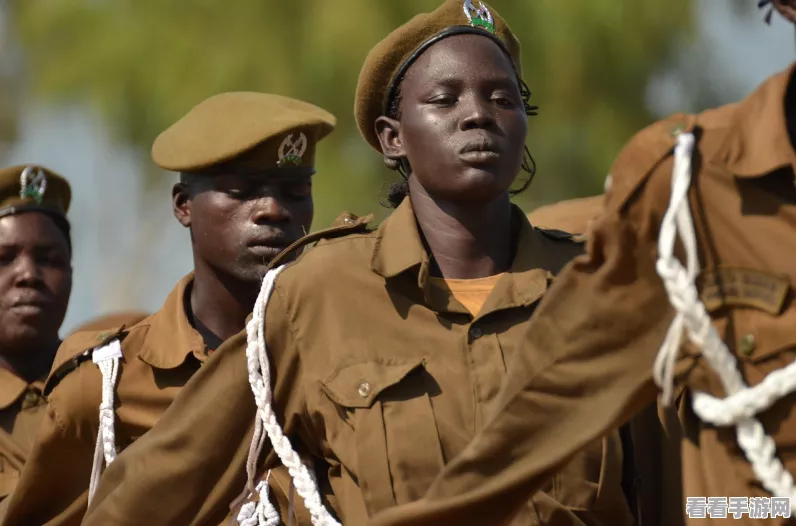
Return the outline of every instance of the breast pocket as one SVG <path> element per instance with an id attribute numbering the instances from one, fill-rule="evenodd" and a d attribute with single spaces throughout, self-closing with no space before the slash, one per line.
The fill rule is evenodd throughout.
<path id="1" fill-rule="evenodd" d="M 357 465 L 356 474 L 369 514 L 400 504 L 416 500 L 422 496 L 444 464 L 431 398 L 438 388 L 433 378 L 426 370 L 422 358 L 411 361 L 371 361 L 346 365 L 340 368 L 322 383 L 323 390 L 339 408 L 349 414 L 354 430 Z"/>

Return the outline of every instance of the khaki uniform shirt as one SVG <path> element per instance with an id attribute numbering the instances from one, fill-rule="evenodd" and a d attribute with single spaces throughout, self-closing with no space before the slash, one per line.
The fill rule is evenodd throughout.
<path id="1" fill-rule="evenodd" d="M 737 366 L 748 385 L 755 386 L 768 374 L 792 363 L 796 346 L 796 185 L 796 161 L 783 110 L 790 71 L 770 78 L 744 101 L 694 116 L 679 115 L 642 130 L 619 155 L 612 169 L 604 216 L 594 226 L 585 255 L 565 270 L 531 324 L 525 338 L 527 352 L 515 354 L 496 417 L 434 483 L 423 501 L 385 514 L 375 525 L 456 524 L 497 524 L 521 504 L 523 493 L 540 487 L 573 452 L 624 421 L 655 398 L 658 391 L 652 379 L 653 364 L 674 315 L 656 268 L 658 232 L 669 200 L 676 135 L 683 130 L 694 131 L 697 137 L 689 202 L 696 230 L 702 273 L 697 283 L 701 298 L 718 332 L 737 359 Z M 683 494 L 687 497 L 771 497 L 760 485 L 737 444 L 735 427 L 717 428 L 698 419 L 691 409 L 690 392 L 695 389 L 720 397 L 726 396 L 718 377 L 697 348 L 689 343 L 680 351 L 676 382 L 684 438 L 682 445 Z M 787 471 L 796 474 L 796 396 L 789 395 L 758 415 Z M 761 524 L 746 515 L 732 524 Z M 530 360 L 542 349 L 550 351 L 543 360 Z M 789 523 L 780 518 L 764 522 L 775 526 Z M 688 524 L 705 524 L 705 519 L 691 519 Z"/>
<path id="2" fill-rule="evenodd" d="M 375 512 L 419 499 L 445 464 L 460 453 L 484 423 L 506 373 L 506 362 L 514 355 L 526 352 L 523 342 L 531 315 L 559 269 L 582 249 L 567 236 L 533 229 L 520 209 L 513 210 L 519 233 L 512 267 L 497 283 L 475 319 L 451 294 L 429 284 L 429 256 L 423 246 L 411 204 L 408 199 L 374 232 L 356 233 L 362 225 L 352 224 L 348 235 L 320 242 L 280 274 L 266 310 L 265 332 L 273 382 L 274 410 L 294 448 L 315 458 L 316 473 L 327 504 L 345 525 L 361 525 Z M 130 448 L 106 471 L 84 525 L 121 525 L 216 524 L 245 483 L 245 464 L 250 444 L 255 407 L 246 365 L 244 332 L 227 341 L 188 385 L 154 430 Z M 618 437 L 612 433 L 605 441 L 596 436 L 585 450 L 559 471 L 551 483 L 525 503 L 518 524 L 552 525 L 599 524 L 618 526 L 632 523 L 620 485 L 622 453 Z M 266 440 L 265 468 L 276 462 Z M 529 359 L 543 361 L 548 349 L 536 351 Z M 551 424 L 539 413 L 540 431 Z"/>
<path id="3" fill-rule="evenodd" d="M 0 368 L 0 519 L 2 519 L 10 495 L 17 485 L 25 462 L 33 446 L 37 429 L 44 415 L 46 406 L 42 393 L 45 380 L 29 383 L 7 370 Z"/>
<path id="4" fill-rule="evenodd" d="M 10 500 L 4 526 L 57 525 L 79 525 L 85 512 L 97 434 L 102 381 L 101 371 L 84 352 L 102 344 L 115 331 L 78 333 L 66 339 L 59 349 L 52 372 L 45 386 L 48 402 L 34 448 L 25 466 L 17 488 Z M 121 333 L 123 358 L 115 391 L 115 430 L 117 450 L 122 451 L 152 428 L 183 386 L 207 358 L 203 338 L 191 325 L 185 313 L 185 293 L 194 278 L 190 275 L 182 279 L 166 300 L 161 310 Z M 273 477 L 272 492 L 279 492 L 277 481 L 289 481 L 284 474 Z M 193 432 L 204 433 L 202 425 Z"/>

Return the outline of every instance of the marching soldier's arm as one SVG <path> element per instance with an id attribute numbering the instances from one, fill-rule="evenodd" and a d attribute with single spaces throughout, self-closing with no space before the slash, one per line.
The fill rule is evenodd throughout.
<path id="1" fill-rule="evenodd" d="M 84 521 L 83 526 L 184 525 L 220 525 L 230 511 L 230 506 L 246 488 L 246 466 L 255 418 L 255 405 L 248 378 L 246 354 L 246 332 L 225 341 L 185 386 L 155 427 L 134 443 L 106 469 Z M 289 436 L 303 407 L 302 392 L 297 381 L 301 367 L 278 286 L 271 297 L 266 313 L 267 343 L 274 389 L 274 409 Z M 275 465 L 277 461 L 269 443 L 266 439 L 262 458 L 268 458 L 266 465 Z"/>
<path id="2" fill-rule="evenodd" d="M 520 506 L 578 451 L 591 441 L 626 422 L 654 400 L 658 391 L 652 379 L 653 364 L 674 314 L 655 268 L 659 222 L 667 206 L 671 169 L 670 150 L 659 143 L 660 128 L 642 131 L 618 158 L 613 168 L 613 188 L 607 192 L 604 214 L 595 223 L 587 244 L 587 254 L 574 260 L 557 279 L 548 296 L 542 302 L 528 329 L 527 352 L 516 353 L 507 367 L 508 375 L 492 418 L 461 455 L 446 466 L 421 501 L 387 510 L 371 523 L 381 526 L 434 524 L 440 526 L 463 524 L 506 524 Z M 527 357 L 548 355 L 547 361 L 531 361 Z"/>

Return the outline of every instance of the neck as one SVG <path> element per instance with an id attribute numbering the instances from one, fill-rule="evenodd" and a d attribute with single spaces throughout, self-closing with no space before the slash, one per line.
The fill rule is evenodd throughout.
<path id="1" fill-rule="evenodd" d="M 513 249 L 512 210 L 508 194 L 504 194 L 487 203 L 454 203 L 433 199 L 413 176 L 409 178 L 409 193 L 420 230 L 436 266 L 432 266 L 432 273 L 453 279 L 472 279 L 490 276 L 504 272 L 510 267 Z"/>
<path id="2" fill-rule="evenodd" d="M 0 368 L 8 370 L 19 377 L 30 383 L 45 377 L 49 372 L 61 341 L 56 334 L 51 341 L 47 343 L 37 342 L 29 346 L 25 349 L 15 349 L 14 353 L 0 355 Z"/>
<path id="3" fill-rule="evenodd" d="M 194 316 L 204 325 L 223 341 L 244 330 L 246 317 L 252 311 L 259 289 L 259 285 L 248 283 L 244 284 L 231 279 L 226 279 L 218 275 L 216 271 L 204 265 L 196 265 L 193 284 L 191 290 L 191 306 Z"/>

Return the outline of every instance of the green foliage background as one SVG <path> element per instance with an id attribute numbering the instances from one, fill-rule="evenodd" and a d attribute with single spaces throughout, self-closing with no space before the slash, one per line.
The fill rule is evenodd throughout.
<path id="1" fill-rule="evenodd" d="M 382 218 L 388 212 L 377 204 L 385 183 L 395 179 L 357 133 L 352 114 L 352 99 L 360 67 L 371 46 L 416 13 L 436 8 L 438 0 L 139 0 L 7 0 L 8 27 L 23 52 L 26 78 L 34 95 L 57 105 L 86 104 L 97 112 L 119 143 L 134 146 L 145 155 L 155 136 L 202 99 L 221 91 L 246 90 L 274 92 L 302 98 L 324 107 L 338 116 L 339 129 L 320 147 L 319 172 L 315 180 L 317 210 L 315 229 L 327 224 L 344 208 L 360 214 L 375 210 Z M 694 19 L 691 0 L 646 1 L 630 0 L 494 0 L 489 4 L 504 16 L 522 41 L 524 76 L 541 111 L 532 121 L 528 143 L 538 165 L 537 180 L 518 201 L 527 210 L 540 203 L 599 192 L 612 158 L 630 135 L 653 119 L 645 105 L 645 92 L 650 76 L 669 66 L 676 52 L 693 37 Z M 151 163 L 143 163 L 150 189 L 160 188 L 165 179 Z"/>

